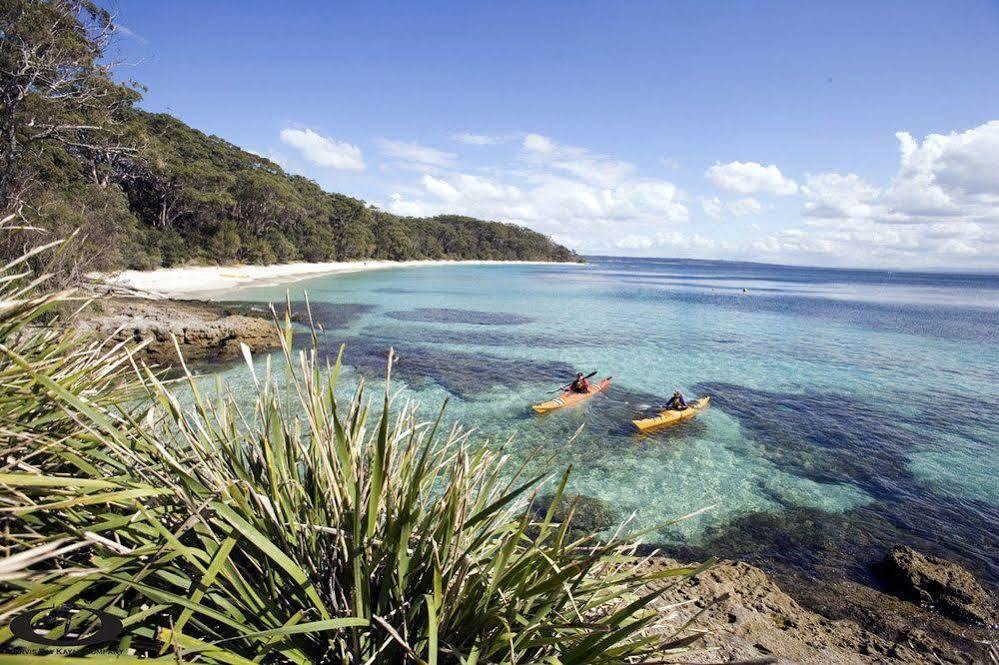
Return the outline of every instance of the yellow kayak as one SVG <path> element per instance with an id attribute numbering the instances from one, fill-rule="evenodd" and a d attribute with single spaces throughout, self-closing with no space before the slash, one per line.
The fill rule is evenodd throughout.
<path id="1" fill-rule="evenodd" d="M 577 404 L 589 399 L 598 393 L 608 388 L 611 383 L 611 378 L 608 377 L 591 386 L 589 392 L 585 393 L 576 393 L 567 391 L 557 398 L 538 404 L 531 406 L 537 413 L 545 413 L 565 407 Z"/>
<path id="2" fill-rule="evenodd" d="M 640 430 L 644 431 L 673 424 L 691 419 L 706 408 L 709 404 L 711 398 L 709 396 L 689 403 L 688 408 L 683 410 L 669 410 L 661 411 L 658 416 L 632 421 L 635 426 Z"/>

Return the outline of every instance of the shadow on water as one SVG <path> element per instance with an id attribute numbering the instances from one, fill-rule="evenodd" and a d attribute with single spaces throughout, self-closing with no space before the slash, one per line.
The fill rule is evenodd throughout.
<path id="1" fill-rule="evenodd" d="M 649 445 L 658 445 L 681 440 L 686 437 L 704 437 L 707 432 L 707 426 L 698 416 L 688 420 L 681 421 L 671 425 L 659 427 L 643 431 L 638 430 L 633 425 L 628 431 L 634 442 Z"/>
<path id="2" fill-rule="evenodd" d="M 979 504 L 982 512 L 970 516 L 937 507 L 929 502 L 903 500 L 878 503 L 838 513 L 810 507 L 786 506 L 780 513 L 750 512 L 724 525 L 711 526 L 697 545 L 670 543 L 656 546 L 681 559 L 700 560 L 712 556 L 745 560 L 770 570 L 789 574 L 802 573 L 809 577 L 827 580 L 847 579 L 877 587 L 879 583 L 871 568 L 895 545 L 904 543 L 924 553 L 937 555 L 963 564 L 993 586 L 999 582 L 999 544 L 993 534 L 995 521 L 999 517 L 994 508 Z M 968 525 L 958 528 L 955 518 Z"/>
<path id="3" fill-rule="evenodd" d="M 456 290 L 434 289 L 413 288 L 405 287 L 383 287 L 381 288 L 373 289 L 372 292 L 377 293 L 393 295 L 408 295 L 412 294 L 446 296 L 461 296 L 466 294 Z"/>
<path id="4" fill-rule="evenodd" d="M 503 331 L 495 332 L 483 327 L 470 330 L 453 330 L 428 326 L 393 329 L 392 341 L 407 339 L 427 344 L 485 346 L 483 347 L 535 348 L 555 348 L 587 346 L 600 346 L 602 341 L 591 338 L 576 339 L 563 336 L 533 334 Z"/>
<path id="5" fill-rule="evenodd" d="M 413 310 L 385 312 L 385 316 L 398 320 L 434 323 L 487 325 L 520 325 L 533 322 L 532 318 L 515 314 L 448 308 L 418 308 Z"/>
<path id="6" fill-rule="evenodd" d="M 813 575 L 832 577 L 845 571 L 856 580 L 871 583 L 868 567 L 894 545 L 902 542 L 923 550 L 956 557 L 994 583 L 999 580 L 999 542 L 994 525 L 999 524 L 999 506 L 967 497 L 942 496 L 935 487 L 918 479 L 908 470 L 908 454 L 927 445 L 926 431 L 936 429 L 973 433 L 967 423 L 979 418 L 996 418 L 985 403 L 944 393 L 936 396 L 933 404 L 910 404 L 907 412 L 888 411 L 873 401 L 845 395 L 765 392 L 731 384 L 703 384 L 697 389 L 713 395 L 713 404 L 738 420 L 748 437 L 762 448 L 761 453 L 781 470 L 825 483 L 848 483 L 860 487 L 876 501 L 840 514 L 793 505 L 774 497 L 783 507 L 779 514 L 751 512 L 724 525 L 712 526 L 699 548 L 687 548 L 689 554 L 709 552 L 808 570 Z"/>
<path id="7" fill-rule="evenodd" d="M 477 353 L 469 353 L 437 348 L 404 341 L 390 343 L 385 340 L 368 336 L 348 337 L 327 334 L 319 336 L 319 352 L 334 360 L 342 343 L 346 345 L 345 362 L 362 374 L 368 376 L 383 376 L 389 348 L 395 348 L 396 359 L 393 369 L 394 375 L 403 380 L 416 384 L 432 381 L 454 395 L 464 398 L 472 398 L 487 388 L 502 385 L 521 385 L 549 381 L 554 377 L 571 376 L 574 370 L 571 365 L 561 362 L 544 362 L 505 358 Z M 307 344 L 307 340 L 302 339 L 299 344 Z"/>
<path id="8" fill-rule="evenodd" d="M 376 309 L 375 305 L 360 303 L 351 303 L 311 302 L 307 305 L 305 301 L 291 301 L 291 317 L 294 322 L 304 325 L 309 325 L 309 314 L 311 310 L 312 321 L 321 329 L 330 330 L 344 329 L 356 322 L 361 316 Z M 235 301 L 223 301 L 219 303 L 226 313 L 242 314 L 272 319 L 271 306 L 267 303 Z M 279 320 L 283 319 L 286 308 L 285 302 L 276 302 L 273 306 Z"/>
<path id="9" fill-rule="evenodd" d="M 912 412 L 908 414 L 882 408 L 877 400 L 859 398 L 848 394 L 792 393 L 769 392 L 732 384 L 700 384 L 697 391 L 713 395 L 713 405 L 736 417 L 754 440 L 761 444 L 767 457 L 782 468 L 819 482 L 852 482 L 877 497 L 893 496 L 899 492 L 899 484 L 913 481 L 907 468 L 908 454 L 927 445 L 926 429 L 956 432 L 973 439 L 975 435 L 971 424 L 985 418 L 994 418 L 993 409 L 983 402 L 946 393 L 937 394 L 932 405 L 911 404 Z"/>

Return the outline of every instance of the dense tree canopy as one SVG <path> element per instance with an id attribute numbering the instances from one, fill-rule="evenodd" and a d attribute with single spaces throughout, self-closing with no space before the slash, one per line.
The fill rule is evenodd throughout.
<path id="1" fill-rule="evenodd" d="M 69 277 L 89 270 L 169 266 L 187 263 L 318 261 L 370 258 L 393 259 L 578 260 L 576 255 L 545 236 L 520 226 L 457 216 L 418 218 L 394 216 L 348 196 L 323 191 L 313 180 L 287 173 L 269 160 L 191 128 L 170 115 L 149 113 L 136 107 L 140 86 L 114 82 L 104 52 L 114 30 L 113 17 L 88 0 L 0 0 L 0 69 L 0 213 L 18 212 L 26 227 L 0 240 L 0 253 L 15 257 L 26 247 L 81 229 L 74 253 L 60 257 L 59 270 Z"/>

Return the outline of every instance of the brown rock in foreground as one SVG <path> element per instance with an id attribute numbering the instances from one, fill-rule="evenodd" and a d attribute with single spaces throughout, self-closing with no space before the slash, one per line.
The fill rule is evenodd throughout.
<path id="1" fill-rule="evenodd" d="M 851 620 L 863 628 L 893 643 L 903 643 L 920 652 L 937 654 L 943 663 L 999 663 L 989 660 L 990 645 L 998 636 L 988 628 L 970 626 L 956 622 L 931 610 L 868 586 L 847 580 L 833 581 L 799 578 L 785 587 L 803 607 L 831 619 Z M 786 575 L 781 575 L 780 584 L 785 584 Z"/>
<path id="2" fill-rule="evenodd" d="M 971 573 L 957 564 L 935 556 L 922 554 L 906 546 L 895 546 L 885 557 L 877 570 L 887 585 L 901 597 L 918 604 L 931 607 L 956 620 L 988 625 L 995 622 L 995 608 L 987 592 Z"/>
<path id="3" fill-rule="evenodd" d="M 681 624 L 703 611 L 691 628 L 706 633 L 690 646 L 696 651 L 687 654 L 663 657 L 663 662 L 694 663 L 760 662 L 809 665 L 844 664 L 974 662 L 968 658 L 941 651 L 937 645 L 923 641 L 917 632 L 900 642 L 893 642 L 866 630 L 851 620 L 831 620 L 804 608 L 788 595 L 763 571 L 746 563 L 723 561 L 689 581 L 677 584 L 655 602 L 661 610 L 675 615 L 674 625 Z M 656 569 L 673 568 L 680 565 L 672 559 L 656 558 L 648 564 Z"/>
<path id="4" fill-rule="evenodd" d="M 79 329 L 110 337 L 115 341 L 149 342 L 140 352 L 143 359 L 149 362 L 166 365 L 177 364 L 178 358 L 171 335 L 175 337 L 186 360 L 226 360 L 240 357 L 240 343 L 244 343 L 255 352 L 275 348 L 279 343 L 273 322 L 267 318 L 230 313 L 223 306 L 208 302 L 164 300 L 153 300 L 141 298 L 102 298 L 95 301 L 82 313 L 77 322 Z"/>

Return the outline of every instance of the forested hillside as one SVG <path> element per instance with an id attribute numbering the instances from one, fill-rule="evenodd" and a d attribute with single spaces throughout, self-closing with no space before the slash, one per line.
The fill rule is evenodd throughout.
<path id="1" fill-rule="evenodd" d="M 55 269 L 68 278 L 92 270 L 169 266 L 187 263 L 271 263 L 298 260 L 403 259 L 579 260 L 576 255 L 543 235 L 515 225 L 455 216 L 412 218 L 389 214 L 348 196 L 326 192 L 310 179 L 286 173 L 271 161 L 189 127 L 171 115 L 147 113 L 137 107 L 143 89 L 137 83 L 116 83 L 104 57 L 114 32 L 113 17 L 89 1 L 13 0 L 3 3 L 0 99 L 0 213 L 17 215 L 19 229 L 4 231 L 0 249 L 6 257 L 18 256 L 24 249 L 79 231 L 77 240 L 56 258 Z"/>

